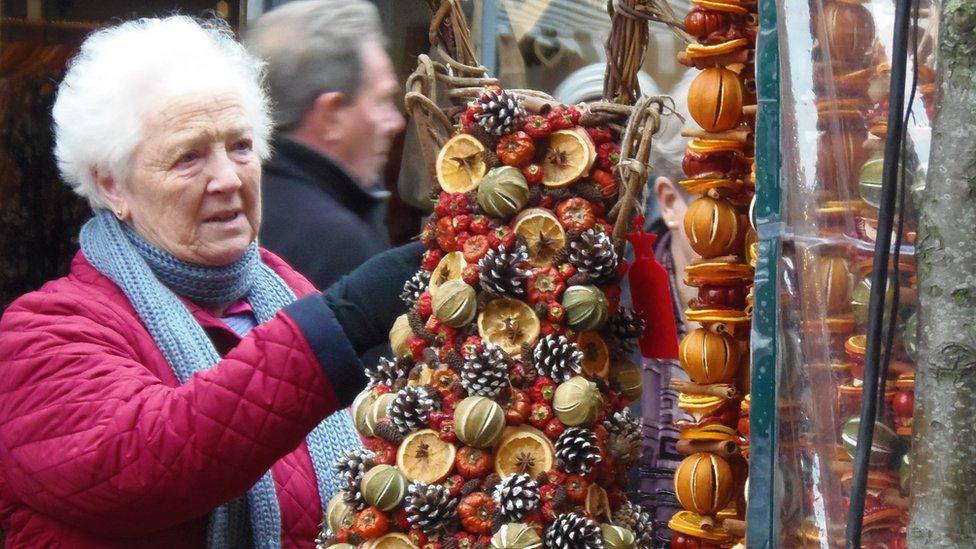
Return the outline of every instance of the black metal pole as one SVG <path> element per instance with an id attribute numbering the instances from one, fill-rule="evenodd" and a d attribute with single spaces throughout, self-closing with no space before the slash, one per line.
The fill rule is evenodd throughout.
<path id="1" fill-rule="evenodd" d="M 885 305 L 892 230 L 897 191 L 898 172 L 902 164 L 900 157 L 904 132 L 904 95 L 910 16 L 912 0 L 900 0 L 896 3 L 889 93 L 888 130 L 885 143 L 881 193 L 877 235 L 872 272 L 860 422 L 855 457 L 846 532 L 847 549 L 860 549 L 866 487 L 874 430 L 878 410 L 879 372 L 879 360 L 883 334 Z"/>

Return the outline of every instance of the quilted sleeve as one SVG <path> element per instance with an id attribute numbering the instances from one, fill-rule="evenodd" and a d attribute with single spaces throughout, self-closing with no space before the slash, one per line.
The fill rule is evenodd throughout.
<path id="1" fill-rule="evenodd" d="M 314 425 L 346 403 L 364 384 L 363 370 L 347 340 L 342 347 L 322 343 L 342 331 L 318 295 L 297 301 L 320 322 L 333 323 L 319 331 L 319 353 L 312 349 L 297 322 L 285 312 L 256 329 L 219 363 L 178 388 L 166 385 L 144 365 L 148 352 L 133 333 L 146 334 L 134 318 L 95 299 L 36 292 L 10 305 L 0 324 L 0 466 L 11 490 L 37 511 L 91 532 L 114 536 L 139 536 L 201 516 L 220 504 L 243 494 L 275 461 L 295 448 Z M 321 363 L 317 357 L 328 357 L 330 364 Z"/>

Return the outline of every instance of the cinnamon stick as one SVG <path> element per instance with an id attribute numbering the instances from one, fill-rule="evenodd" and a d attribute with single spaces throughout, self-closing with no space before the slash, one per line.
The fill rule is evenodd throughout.
<path id="1" fill-rule="evenodd" d="M 670 388 L 686 393 L 706 395 L 732 399 L 738 397 L 738 390 L 734 386 L 726 384 L 717 384 L 703 385 L 681 380 L 671 380 L 669 384 Z"/>
<path id="2" fill-rule="evenodd" d="M 715 140 L 733 140 L 744 145 L 752 143 L 754 135 L 751 129 L 747 127 L 741 127 L 736 129 L 720 132 L 708 132 L 703 130 L 687 129 L 681 132 L 681 136 L 688 137 Z"/>
<path id="3" fill-rule="evenodd" d="M 700 452 L 704 452 L 713 453 L 725 458 L 731 457 L 739 453 L 739 446 L 732 440 L 722 441 L 679 440 L 676 445 L 677 452 L 683 455 L 689 455 Z"/>

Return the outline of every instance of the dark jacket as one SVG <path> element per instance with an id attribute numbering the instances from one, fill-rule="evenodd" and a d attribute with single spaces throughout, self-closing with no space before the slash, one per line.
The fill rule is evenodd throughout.
<path id="1" fill-rule="evenodd" d="M 329 158 L 289 138 L 280 135 L 274 145 L 274 153 L 263 169 L 263 219 L 260 234 L 260 244 L 284 259 L 321 289 L 329 286 L 374 255 L 389 248 L 389 240 L 385 222 L 387 191 L 371 192 L 364 189 L 344 170 Z"/>

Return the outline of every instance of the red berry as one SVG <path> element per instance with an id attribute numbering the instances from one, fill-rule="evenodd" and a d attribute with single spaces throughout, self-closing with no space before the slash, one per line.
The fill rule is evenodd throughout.
<path id="1" fill-rule="evenodd" d="M 425 270 L 432 272 L 443 257 L 443 252 L 439 250 L 433 249 L 423 253 L 421 267 Z"/>
<path id="2" fill-rule="evenodd" d="M 892 406 L 896 415 L 908 418 L 912 417 L 914 410 L 914 400 L 913 393 L 905 391 L 899 391 L 893 399 Z"/>
<path id="3" fill-rule="evenodd" d="M 545 435 L 551 440 L 555 441 L 564 431 L 566 427 L 558 418 L 552 418 L 545 426 L 543 430 Z"/>
<path id="4" fill-rule="evenodd" d="M 543 178 L 543 169 L 539 164 L 532 163 L 523 167 L 521 170 L 528 184 L 533 185 L 540 183 Z"/>
<path id="5" fill-rule="evenodd" d="M 442 422 L 440 427 L 437 431 L 438 437 L 446 442 L 453 443 L 457 441 L 457 437 L 455 429 L 455 424 L 452 416 L 452 418 Z"/>
<path id="6" fill-rule="evenodd" d="M 478 282 L 480 275 L 476 265 L 467 265 L 462 271 L 462 280 L 467 284 L 471 286 L 475 286 Z"/>
<path id="7" fill-rule="evenodd" d="M 462 250 L 465 260 L 470 264 L 477 264 L 480 259 L 490 250 L 489 238 L 484 235 L 474 235 L 467 239 L 464 244 Z"/>
<path id="8" fill-rule="evenodd" d="M 490 218 L 484 215 L 479 214 L 472 217 L 469 228 L 470 232 L 477 235 L 483 235 L 487 234 L 489 230 Z"/>
<path id="9" fill-rule="evenodd" d="M 546 196 L 541 197 L 539 203 L 539 207 L 549 209 L 551 209 L 555 203 L 555 197 L 548 195 L 544 195 Z"/>
<path id="10" fill-rule="evenodd" d="M 461 353 L 464 358 L 469 358 L 479 353 L 483 348 L 483 341 L 481 337 L 477 336 L 469 336 L 462 344 L 460 350 Z"/>
<path id="11" fill-rule="evenodd" d="M 540 501 L 544 502 L 548 502 L 553 500 L 558 489 L 558 486 L 554 484 L 545 484 L 539 487 L 539 495 Z"/>
<path id="12" fill-rule="evenodd" d="M 588 127 L 585 129 L 595 144 L 599 145 L 613 140 L 613 134 L 610 128 L 606 126 L 598 126 L 594 127 Z"/>
<path id="13" fill-rule="evenodd" d="M 409 530 L 410 526 L 405 508 L 400 508 L 394 512 L 393 517 L 397 528 L 403 531 Z"/>
<path id="14" fill-rule="evenodd" d="M 559 513 L 554 506 L 552 501 L 548 501 L 542 504 L 541 510 L 541 514 L 543 519 L 547 524 L 553 522 L 556 518 Z"/>
<path id="15" fill-rule="evenodd" d="M 423 320 L 427 320 L 432 314 L 432 297 L 429 291 L 424 291 L 417 300 L 417 312 Z"/>
<path id="16" fill-rule="evenodd" d="M 573 118 L 573 113 L 564 106 L 553 108 L 546 117 L 547 122 L 553 131 L 573 128 L 578 121 L 579 115 L 577 110 L 576 112 L 576 122 Z"/>
<path id="17" fill-rule="evenodd" d="M 546 472 L 547 482 L 551 484 L 561 485 L 565 482 L 567 478 L 567 474 L 557 469 L 551 469 Z"/>
<path id="18" fill-rule="evenodd" d="M 572 502 L 578 504 L 584 504 L 586 497 L 588 488 L 590 483 L 583 477 L 577 474 L 573 474 L 568 476 L 564 484 L 567 492 L 568 499 Z"/>
<path id="19" fill-rule="evenodd" d="M 552 129 L 546 118 L 540 115 L 530 115 L 523 126 L 523 130 L 529 135 L 534 138 L 542 137 L 551 133 Z"/>
<path id="20" fill-rule="evenodd" d="M 533 402 L 551 403 L 556 387 L 555 382 L 550 378 L 539 376 L 533 383 L 529 393 Z"/>
<path id="21" fill-rule="evenodd" d="M 553 412 L 551 406 L 543 402 L 537 402 L 532 405 L 528 420 L 533 426 L 539 429 L 544 428 L 549 421 L 553 418 Z"/>
<path id="22" fill-rule="evenodd" d="M 553 302 L 548 305 L 547 312 L 547 320 L 554 323 L 560 323 L 564 320 L 565 314 L 565 310 L 564 306 L 559 303 Z"/>
<path id="23" fill-rule="evenodd" d="M 451 393 L 442 396 L 441 403 L 441 407 L 443 411 L 449 413 L 453 414 L 455 408 L 457 404 L 460 399 L 456 393 Z"/>
<path id="24" fill-rule="evenodd" d="M 407 340 L 407 345 L 411 352 L 412 357 L 416 360 L 422 360 L 423 356 L 423 353 L 427 346 L 426 341 L 415 335 L 409 337 Z"/>
<path id="25" fill-rule="evenodd" d="M 597 159 L 599 167 L 606 171 L 612 171 L 620 161 L 620 154 L 621 150 L 620 146 L 610 142 L 600 144 L 597 148 Z"/>
<path id="26" fill-rule="evenodd" d="M 465 482 L 465 478 L 458 474 L 456 474 L 449 477 L 443 481 L 443 484 L 447 489 L 451 496 L 456 496 L 460 494 L 461 489 Z"/>
<path id="27" fill-rule="evenodd" d="M 452 225 L 456 231 L 461 232 L 469 231 L 473 216 L 469 214 L 462 214 L 452 217 Z"/>

